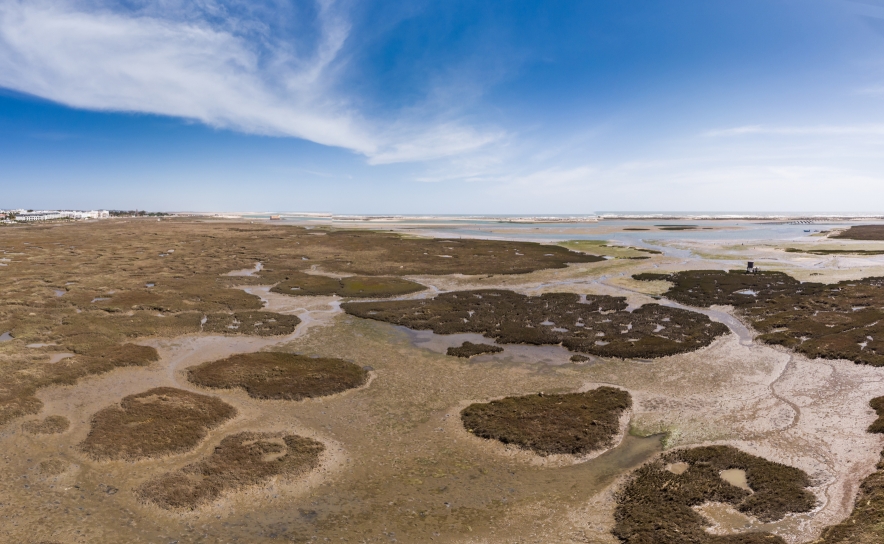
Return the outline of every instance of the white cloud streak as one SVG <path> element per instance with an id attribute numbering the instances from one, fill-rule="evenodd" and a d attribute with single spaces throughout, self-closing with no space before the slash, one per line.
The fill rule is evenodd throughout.
<path id="1" fill-rule="evenodd" d="M 829 125 L 807 126 L 777 126 L 749 125 L 717 130 L 708 131 L 704 135 L 708 137 L 722 137 L 748 135 L 781 135 L 804 136 L 869 136 L 884 135 L 884 125 L 876 124 L 868 125 Z"/>
<path id="2" fill-rule="evenodd" d="M 331 0 L 318 2 L 318 41 L 308 54 L 300 54 L 283 39 L 273 38 L 268 59 L 251 40 L 235 33 L 236 20 L 214 25 L 199 16 L 161 17 L 160 4 L 169 4 L 168 0 L 157 0 L 155 8 L 124 14 L 74 0 L 0 0 L 0 86 L 79 108 L 165 115 L 197 120 L 210 126 L 263 135 L 296 137 L 327 145 L 345 148 L 367 156 L 372 164 L 424 160 L 469 152 L 500 138 L 497 132 L 486 133 L 450 119 L 430 124 L 398 120 L 395 125 L 367 120 L 334 90 L 334 66 L 350 33 L 349 23 Z M 211 2 L 201 2 L 202 11 L 219 12 Z"/>

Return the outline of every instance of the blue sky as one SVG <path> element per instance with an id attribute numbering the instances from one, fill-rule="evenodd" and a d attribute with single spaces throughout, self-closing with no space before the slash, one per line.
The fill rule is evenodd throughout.
<path id="1" fill-rule="evenodd" d="M 884 0 L 808 0 L 512 1 L 508 2 L 325 0 L 0 0 L 0 207 L 126 208 L 216 211 L 278 210 L 353 213 L 582 213 L 604 210 L 884 211 Z"/>

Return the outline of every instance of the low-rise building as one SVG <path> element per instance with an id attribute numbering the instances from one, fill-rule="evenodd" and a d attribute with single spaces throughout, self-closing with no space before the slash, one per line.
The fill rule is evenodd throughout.
<path id="1" fill-rule="evenodd" d="M 64 219 L 84 220 L 85 219 L 99 219 L 109 217 L 109 212 L 105 210 L 77 211 L 42 210 L 38 211 L 30 210 L 17 210 L 11 213 L 15 218 L 16 221 L 23 221 L 27 222 L 51 220 Z"/>

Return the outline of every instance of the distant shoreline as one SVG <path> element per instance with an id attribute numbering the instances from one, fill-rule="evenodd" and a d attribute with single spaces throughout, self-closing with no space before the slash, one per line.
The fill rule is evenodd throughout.
<path id="1" fill-rule="evenodd" d="M 701 212 L 600 212 L 581 215 L 562 214 L 558 215 L 513 215 L 395 214 L 343 214 L 304 212 L 172 212 L 171 215 L 181 217 L 199 217 L 225 219 L 258 220 L 307 220 L 346 224 L 367 223 L 440 222 L 535 223 L 539 224 L 560 223 L 595 223 L 607 221 L 761 221 L 783 222 L 872 221 L 884 221 L 884 213 L 780 212 L 755 212 L 733 213 Z"/>

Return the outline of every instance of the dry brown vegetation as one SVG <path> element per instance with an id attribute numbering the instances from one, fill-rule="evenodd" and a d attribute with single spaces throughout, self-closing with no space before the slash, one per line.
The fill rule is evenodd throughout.
<path id="1" fill-rule="evenodd" d="M 147 482 L 138 489 L 137 493 L 142 500 L 153 503 L 165 509 L 192 509 L 218 498 L 223 492 L 261 483 L 275 476 L 294 476 L 308 471 L 318 466 L 320 455 L 325 448 L 321 443 L 308 438 L 280 433 L 260 433 L 244 432 L 224 438 L 207 459 L 187 466 L 178 471 L 166 474 Z"/>
<path id="2" fill-rule="evenodd" d="M 271 291 L 283 294 L 299 296 L 308 295 L 337 295 L 342 297 L 363 298 L 380 298 L 408 294 L 424 290 L 426 287 L 418 283 L 394 277 L 349 276 L 341 279 L 295 272 L 286 276 L 282 282 L 273 287 Z"/>
<path id="3" fill-rule="evenodd" d="M 252 312 L 245 311 L 228 314 L 212 314 L 208 316 L 203 326 L 203 332 L 226 333 L 233 332 L 252 335 L 265 336 L 283 335 L 292 333 L 301 320 L 296 316 L 267 312 L 252 311 Z"/>
<path id="4" fill-rule="evenodd" d="M 693 306 L 732 305 L 761 333 L 758 338 L 764 342 L 781 345 L 803 353 L 811 358 L 846 359 L 865 364 L 884 367 L 884 278 L 869 278 L 845 281 L 835 284 L 800 282 L 789 276 L 778 272 L 751 274 L 735 271 L 728 272 L 703 270 L 680 272 L 673 274 L 638 274 L 635 279 L 672 281 L 673 286 L 664 296 Z"/>
<path id="5" fill-rule="evenodd" d="M 23 431 L 33 434 L 55 434 L 64 432 L 69 428 L 70 422 L 66 417 L 57 415 L 47 417 L 42 420 L 37 420 L 25 422 L 22 426 Z"/>
<path id="6" fill-rule="evenodd" d="M 64 472 L 70 468 L 70 463 L 60 459 L 49 459 L 40 462 L 37 466 L 37 473 L 48 476 L 55 476 Z"/>
<path id="7" fill-rule="evenodd" d="M 742 512 L 764 521 L 775 521 L 792 512 L 808 512 L 816 505 L 816 498 L 807 488 L 810 484 L 809 477 L 801 470 L 754 456 L 728 446 L 712 446 L 673 451 L 636 470 L 618 496 L 614 533 L 621 541 L 631 544 L 738 544 L 785 543 L 781 537 L 759 532 L 715 537 L 705 531 L 708 522 L 692 508 L 708 502 L 729 503 Z M 732 485 L 720 477 L 721 472 L 730 469 L 744 470 L 751 492 Z M 676 463 L 687 463 L 684 473 L 678 474 L 666 468 Z"/>
<path id="8" fill-rule="evenodd" d="M 236 409 L 217 398 L 168 387 L 160 387 L 123 398 L 119 405 L 112 406 L 99 411 L 92 418 L 90 432 L 80 447 L 92 458 L 98 460 L 133 460 L 185 452 L 195 447 L 206 435 L 209 430 L 216 427 L 236 414 Z"/>
<path id="9" fill-rule="evenodd" d="M 647 304 L 631 312 L 627 311 L 625 298 L 587 295 L 583 303 L 579 294 L 553 293 L 532 297 L 505 290 L 477 290 L 445 293 L 432 299 L 344 303 L 341 308 L 355 316 L 389 322 L 418 330 L 431 330 L 437 334 L 478 333 L 494 338 L 498 343 L 559 344 L 573 351 L 611 357 L 657 357 L 691 351 L 710 344 L 716 337 L 728 332 L 727 327 L 699 313 L 652 304 Z"/>
<path id="10" fill-rule="evenodd" d="M 338 393 L 365 384 L 368 373 L 357 365 L 340 359 L 328 358 L 314 358 L 290 353 L 268 352 L 259 352 L 235 355 L 225 359 L 202 364 L 188 370 L 188 380 L 195 384 L 212 388 L 242 388 L 253 398 L 299 400 Z"/>
<path id="11" fill-rule="evenodd" d="M 503 351 L 503 348 L 489 344 L 475 343 L 465 341 L 460 347 L 451 347 L 447 348 L 447 355 L 465 358 L 469 358 L 477 355 L 489 353 L 498 353 Z"/>
<path id="12" fill-rule="evenodd" d="M 884 397 L 878 397 L 871 400 L 869 406 L 875 410 L 878 417 L 868 428 L 868 432 L 873 433 L 884 434 Z"/>
<path id="13" fill-rule="evenodd" d="M 55 384 L 70 384 L 80 378 L 122 366 L 145 365 L 158 358 L 154 349 L 131 345 L 136 338 L 170 337 L 199 332 L 270 335 L 291 333 L 299 319 L 262 311 L 260 298 L 238 289 L 239 285 L 282 282 L 289 275 L 316 265 L 336 273 L 373 275 L 438 274 L 509 274 L 564 267 L 569 263 L 594 262 L 601 258 L 541 244 L 497 241 L 420 239 L 379 232 L 312 229 L 282 225 L 246 225 L 187 220 L 157 221 L 131 219 L 94 222 L 11 226 L 3 227 L 0 258 L 4 259 L 0 281 L 0 335 L 10 331 L 13 340 L 0 342 L 0 424 L 39 411 L 42 405 L 33 393 L 39 388 Z M 51 350 L 76 354 L 57 364 L 44 364 L 47 355 L 24 348 L 27 343 L 49 344 Z M 259 277 L 228 277 L 227 272 L 254 267 L 255 262 L 265 263 Z M 348 293 L 387 287 L 352 284 Z"/>
<path id="14" fill-rule="evenodd" d="M 860 240 L 884 240 L 884 225 L 860 225 L 851 227 L 848 229 L 839 233 L 830 236 L 830 238 L 834 238 Z"/>
<path id="15" fill-rule="evenodd" d="M 540 394 L 517 397 L 510 397 L 485 403 L 472 404 L 461 412 L 461 419 L 465 428 L 477 436 L 516 445 L 542 455 L 559 454 L 583 455 L 610 446 L 619 429 L 619 420 L 623 411 L 631 407 L 631 398 L 628 392 L 610 387 L 602 387 L 583 393 L 557 394 L 548 395 Z"/>

